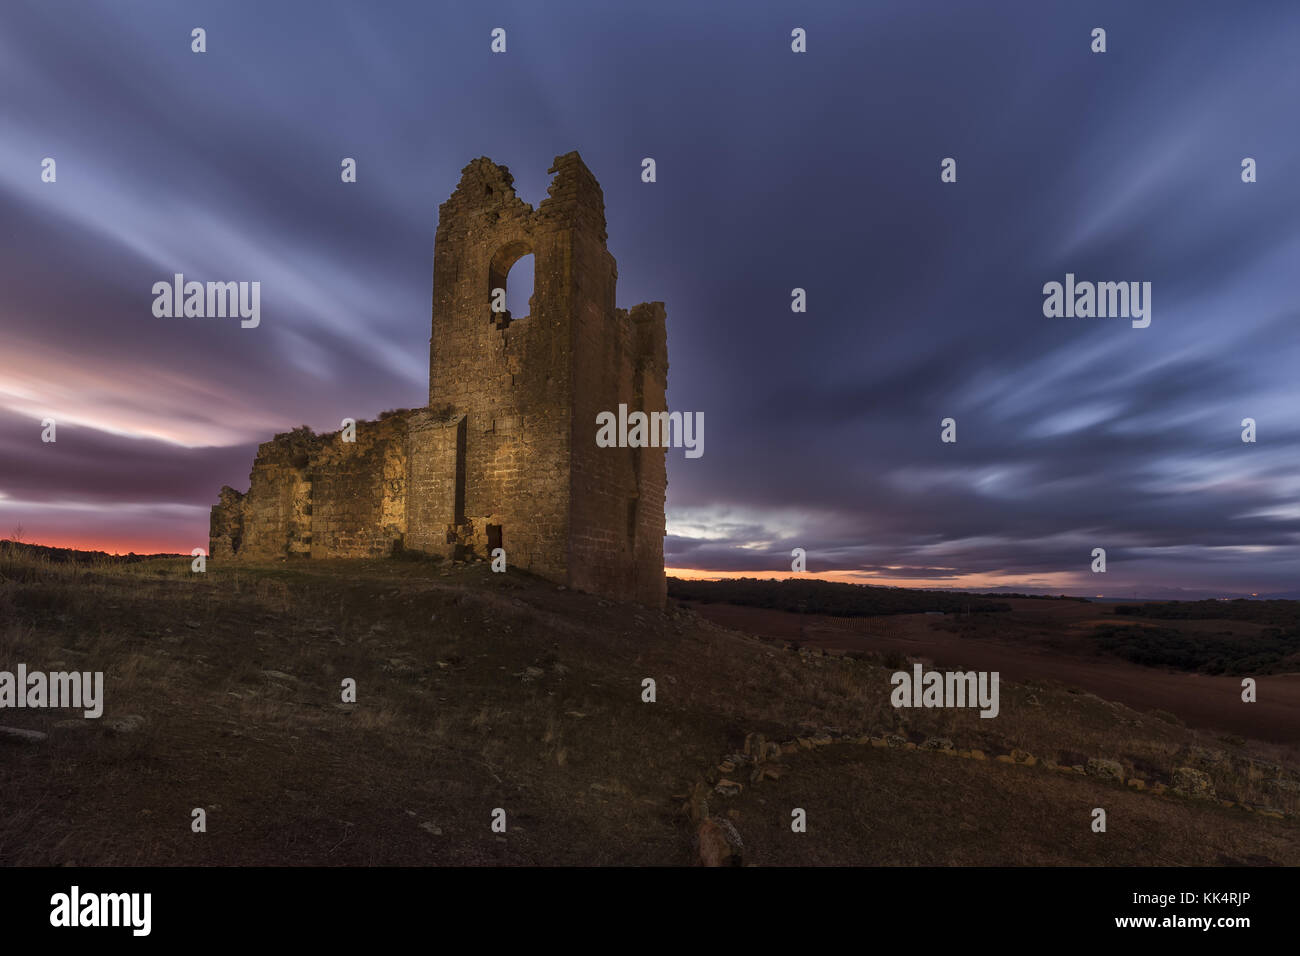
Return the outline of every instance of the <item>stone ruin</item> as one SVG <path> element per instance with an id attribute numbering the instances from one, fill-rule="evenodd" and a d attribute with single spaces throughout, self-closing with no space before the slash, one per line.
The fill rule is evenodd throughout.
<path id="1" fill-rule="evenodd" d="M 633 410 L 666 411 L 667 356 L 664 303 L 644 303 L 627 310 L 615 308 L 616 263 L 608 250 L 602 190 L 576 151 L 555 159 L 547 198 L 535 209 L 516 196 L 509 170 L 484 157 L 467 164 L 455 192 L 441 206 L 435 241 L 428 407 L 384 413 L 377 421 L 357 421 L 354 442 L 301 427 L 260 445 L 246 494 L 224 486 L 210 516 L 210 555 L 225 560 L 382 557 L 405 551 L 456 559 L 489 557 L 500 546 L 510 566 L 580 590 L 661 607 L 666 597 L 663 553 L 666 452 L 663 447 L 597 448 L 597 414 L 625 404 Z M 492 310 L 493 289 L 504 289 L 513 264 L 532 253 L 536 273 L 527 317 Z"/>

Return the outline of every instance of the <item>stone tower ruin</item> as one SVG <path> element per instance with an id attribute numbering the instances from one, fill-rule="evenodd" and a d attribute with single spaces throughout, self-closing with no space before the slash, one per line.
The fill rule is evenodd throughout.
<path id="1" fill-rule="evenodd" d="M 666 452 L 663 447 L 601 448 L 595 444 L 597 414 L 624 405 L 647 412 L 666 411 L 667 360 L 664 304 L 656 301 L 624 310 L 615 307 L 616 263 L 608 250 L 602 189 L 575 151 L 555 159 L 548 196 L 536 209 L 516 196 L 508 169 L 482 157 L 465 167 L 455 192 L 441 206 L 435 240 L 429 404 L 356 424 L 354 442 L 301 427 L 260 445 L 245 495 L 225 486 L 211 514 L 210 553 L 216 559 L 261 560 L 295 555 L 316 558 L 385 556 L 404 550 L 449 558 L 487 557 L 503 547 L 508 565 L 581 590 L 662 607 L 665 599 L 663 552 Z M 531 253 L 536 273 L 527 317 L 492 310 L 493 290 L 506 289 L 514 263 Z"/>

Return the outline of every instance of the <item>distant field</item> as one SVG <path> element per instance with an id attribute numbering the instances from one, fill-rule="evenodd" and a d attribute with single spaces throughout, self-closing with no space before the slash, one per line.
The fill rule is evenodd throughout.
<path id="1" fill-rule="evenodd" d="M 930 659 L 942 666 L 997 670 L 1013 681 L 1051 679 L 1145 711 L 1159 709 L 1174 713 L 1190 725 L 1284 743 L 1300 743 L 1300 673 L 1259 675 L 1259 701 L 1248 705 L 1240 701 L 1240 678 L 1176 672 L 1140 665 L 1105 651 L 1096 634 L 1117 626 L 1107 605 L 1011 599 L 1009 614 L 949 618 L 918 614 L 852 620 L 718 604 L 691 605 L 702 615 L 720 624 L 766 637 L 840 651 L 864 651 Z M 1135 633 L 1129 642 L 1135 645 L 1142 639 Z"/>

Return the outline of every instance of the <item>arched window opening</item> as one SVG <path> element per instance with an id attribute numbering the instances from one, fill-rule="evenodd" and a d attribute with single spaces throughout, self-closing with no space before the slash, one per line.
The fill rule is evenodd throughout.
<path id="1" fill-rule="evenodd" d="M 511 320 L 526 318 L 531 314 L 534 288 L 535 262 L 531 246 L 522 240 L 506 244 L 494 255 L 489 266 L 489 286 L 488 290 L 490 317 L 497 328 L 505 328 Z"/>
<path id="2" fill-rule="evenodd" d="M 509 313 L 515 318 L 525 318 L 531 315 L 531 301 L 534 289 L 534 257 L 531 253 L 521 257 L 511 269 L 507 278 L 506 306 Z"/>

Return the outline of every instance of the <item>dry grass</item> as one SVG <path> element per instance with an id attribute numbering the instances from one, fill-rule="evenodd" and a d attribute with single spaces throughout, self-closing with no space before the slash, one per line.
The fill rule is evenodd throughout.
<path id="1" fill-rule="evenodd" d="M 1269 779 L 1294 779 L 1295 753 L 1283 746 L 1224 741 L 1058 685 L 1004 686 L 998 720 L 945 710 L 895 711 L 888 703 L 890 660 L 800 654 L 718 627 L 684 611 L 654 612 L 555 589 L 530 577 L 411 562 L 322 562 L 190 572 L 188 559 L 80 566 L 26 561 L 0 547 L 0 668 L 103 670 L 107 718 L 140 714 L 142 729 L 114 735 L 92 721 L 59 728 L 68 711 L 5 711 L 2 722 L 51 733 L 36 747 L 0 743 L 0 862 L 10 864 L 685 864 L 693 859 L 691 824 L 678 812 L 683 794 L 754 730 L 780 740 L 828 727 L 849 734 L 899 732 L 918 743 L 933 734 L 994 753 L 1023 748 L 1045 759 L 1108 756 L 1148 780 L 1166 776 L 1197 747 L 1225 752 L 1228 759 L 1212 773 L 1221 796 L 1296 810 L 1295 796 L 1270 788 Z M 1043 770 L 839 744 L 786 758 L 788 774 L 744 791 L 732 807 L 755 862 L 1089 863 L 1265 861 L 1299 863 L 1295 823 L 1143 794 Z M 1112 800 L 1112 838 L 1093 841 L 1079 811 Z M 810 830 L 801 843 L 787 838 L 790 806 L 810 808 Z M 190 810 L 208 809 L 208 833 L 190 833 Z M 490 812 L 507 809 L 508 834 L 490 832 Z M 643 677 L 657 680 L 658 703 L 641 702 Z M 357 682 L 357 704 L 340 702 L 343 678 Z"/>

